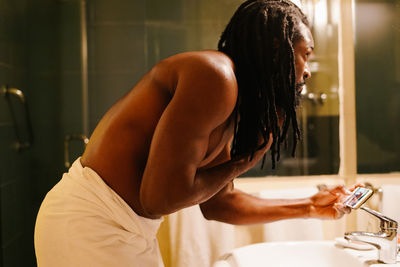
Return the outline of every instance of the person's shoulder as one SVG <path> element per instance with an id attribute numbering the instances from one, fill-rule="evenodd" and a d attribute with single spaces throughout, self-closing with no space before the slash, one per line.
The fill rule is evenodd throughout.
<path id="1" fill-rule="evenodd" d="M 169 87 L 173 87 L 173 84 L 176 84 L 178 79 L 189 78 L 194 81 L 201 80 L 206 78 L 209 82 L 224 81 L 234 87 L 237 85 L 234 64 L 230 57 L 223 53 L 215 50 L 205 50 L 201 51 L 195 51 L 179 53 L 164 59 L 157 63 L 150 71 L 151 77 L 155 80 L 161 82 Z"/>
<path id="2" fill-rule="evenodd" d="M 236 104 L 237 96 L 238 91 L 234 65 L 232 60 L 228 56 L 221 52 L 212 50 L 206 50 L 202 51 L 188 52 L 175 55 L 166 59 L 159 63 L 159 67 L 170 73 L 169 77 L 175 77 L 176 84 L 174 93 L 182 93 L 186 95 L 194 95 L 200 101 L 209 107 L 215 110 L 219 110 L 227 114 L 233 111 Z"/>
<path id="3" fill-rule="evenodd" d="M 214 50 L 204 50 L 202 51 L 196 51 L 180 53 L 167 58 L 163 60 L 156 64 L 154 68 L 160 70 L 167 70 L 170 75 L 190 75 L 195 73 L 197 77 L 198 76 L 205 75 L 210 75 L 215 77 L 213 78 L 218 78 L 218 77 L 232 80 L 232 82 L 236 82 L 234 71 L 234 65 L 232 60 L 225 54 L 221 52 Z"/>
<path id="4" fill-rule="evenodd" d="M 176 70 L 177 76 L 180 81 L 188 80 L 192 83 L 199 84 L 203 91 L 211 90 L 213 94 L 219 93 L 223 94 L 227 93 L 231 94 L 237 91 L 237 83 L 233 61 L 228 56 L 221 52 L 213 50 L 203 50 L 205 51 L 188 52 L 177 55 L 176 58 L 171 58 L 171 64 Z M 214 89 L 218 88 L 218 90 Z"/>
<path id="5" fill-rule="evenodd" d="M 216 105 L 221 105 L 227 107 L 235 105 L 237 96 L 237 82 L 234 70 L 234 65 L 231 59 L 226 55 L 218 51 L 206 50 L 205 51 L 189 52 L 181 54 L 179 58 L 176 59 L 177 69 L 178 81 L 192 86 L 193 90 L 197 90 L 201 92 L 201 94 L 209 99 L 210 104 L 215 101 Z"/>
<path id="6" fill-rule="evenodd" d="M 189 63 L 197 63 L 204 64 L 210 67 L 212 66 L 210 65 L 215 65 L 229 67 L 233 70 L 233 62 L 230 57 L 223 53 L 219 51 L 215 50 L 204 50 L 200 51 L 194 51 L 181 53 L 174 56 L 170 57 L 170 59 L 180 61 L 184 61 Z"/>
<path id="7" fill-rule="evenodd" d="M 178 70 L 184 72 L 189 69 L 193 71 L 201 71 L 208 70 L 207 73 L 211 73 L 213 72 L 217 75 L 227 76 L 231 78 L 235 77 L 234 74 L 234 66 L 233 62 L 230 57 L 223 53 L 215 50 L 205 50 L 201 51 L 198 51 L 181 53 L 169 58 L 170 62 L 173 66 L 175 63 Z"/>

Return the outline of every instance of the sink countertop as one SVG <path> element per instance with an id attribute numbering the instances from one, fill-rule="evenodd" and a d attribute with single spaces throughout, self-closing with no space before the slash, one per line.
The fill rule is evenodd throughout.
<path id="1" fill-rule="evenodd" d="M 395 264 L 387 264 L 381 263 L 377 261 L 378 257 L 378 250 L 376 249 L 363 251 L 349 248 L 344 248 L 345 251 L 349 253 L 354 255 L 367 264 L 367 266 L 372 267 L 383 267 L 383 265 L 389 267 L 400 267 L 400 255 L 397 256 L 397 263 Z"/>

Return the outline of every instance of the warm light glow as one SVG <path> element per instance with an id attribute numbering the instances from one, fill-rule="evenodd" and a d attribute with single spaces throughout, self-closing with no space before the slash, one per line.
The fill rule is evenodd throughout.
<path id="1" fill-rule="evenodd" d="M 328 20 L 327 11 L 327 4 L 326 0 L 317 0 L 315 4 L 315 10 L 314 14 L 315 18 L 314 17 L 315 26 L 318 27 L 323 27 L 328 24 L 327 18 Z"/>
<path id="2" fill-rule="evenodd" d="M 334 4 L 331 4 L 331 12 L 332 24 L 337 25 L 339 24 L 340 16 L 340 0 L 336 0 Z"/>

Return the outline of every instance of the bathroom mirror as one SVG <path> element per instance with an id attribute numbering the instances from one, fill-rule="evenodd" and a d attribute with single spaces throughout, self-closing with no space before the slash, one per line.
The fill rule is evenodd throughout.
<path id="1" fill-rule="evenodd" d="M 303 100 L 298 112 L 298 118 L 303 139 L 298 142 L 295 159 L 291 155 L 291 141 L 289 132 L 288 149 L 281 148 L 281 159 L 275 170 L 271 169 L 270 155 L 268 154 L 265 167 L 260 171 L 260 163 L 241 177 L 274 176 L 293 176 L 310 175 L 337 174 L 339 169 L 339 104 L 338 55 L 338 40 L 339 6 L 338 1 L 330 0 L 302 0 L 294 2 L 300 6 L 309 19 L 315 43 L 314 55 L 308 60 L 312 76 L 303 90 Z"/>

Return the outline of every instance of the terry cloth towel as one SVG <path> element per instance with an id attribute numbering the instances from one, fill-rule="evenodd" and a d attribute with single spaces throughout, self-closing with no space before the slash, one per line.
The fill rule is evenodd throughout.
<path id="1" fill-rule="evenodd" d="M 78 157 L 70 169 L 45 197 L 38 214 L 35 227 L 35 248 L 38 267 L 55 267 L 104 266 L 111 267 L 115 266 L 134 267 L 164 267 L 156 238 L 156 234 L 163 219 L 154 220 L 142 217 L 134 213 L 124 200 L 120 197 L 109 187 L 105 183 L 97 173 L 90 168 L 82 166 Z"/>

